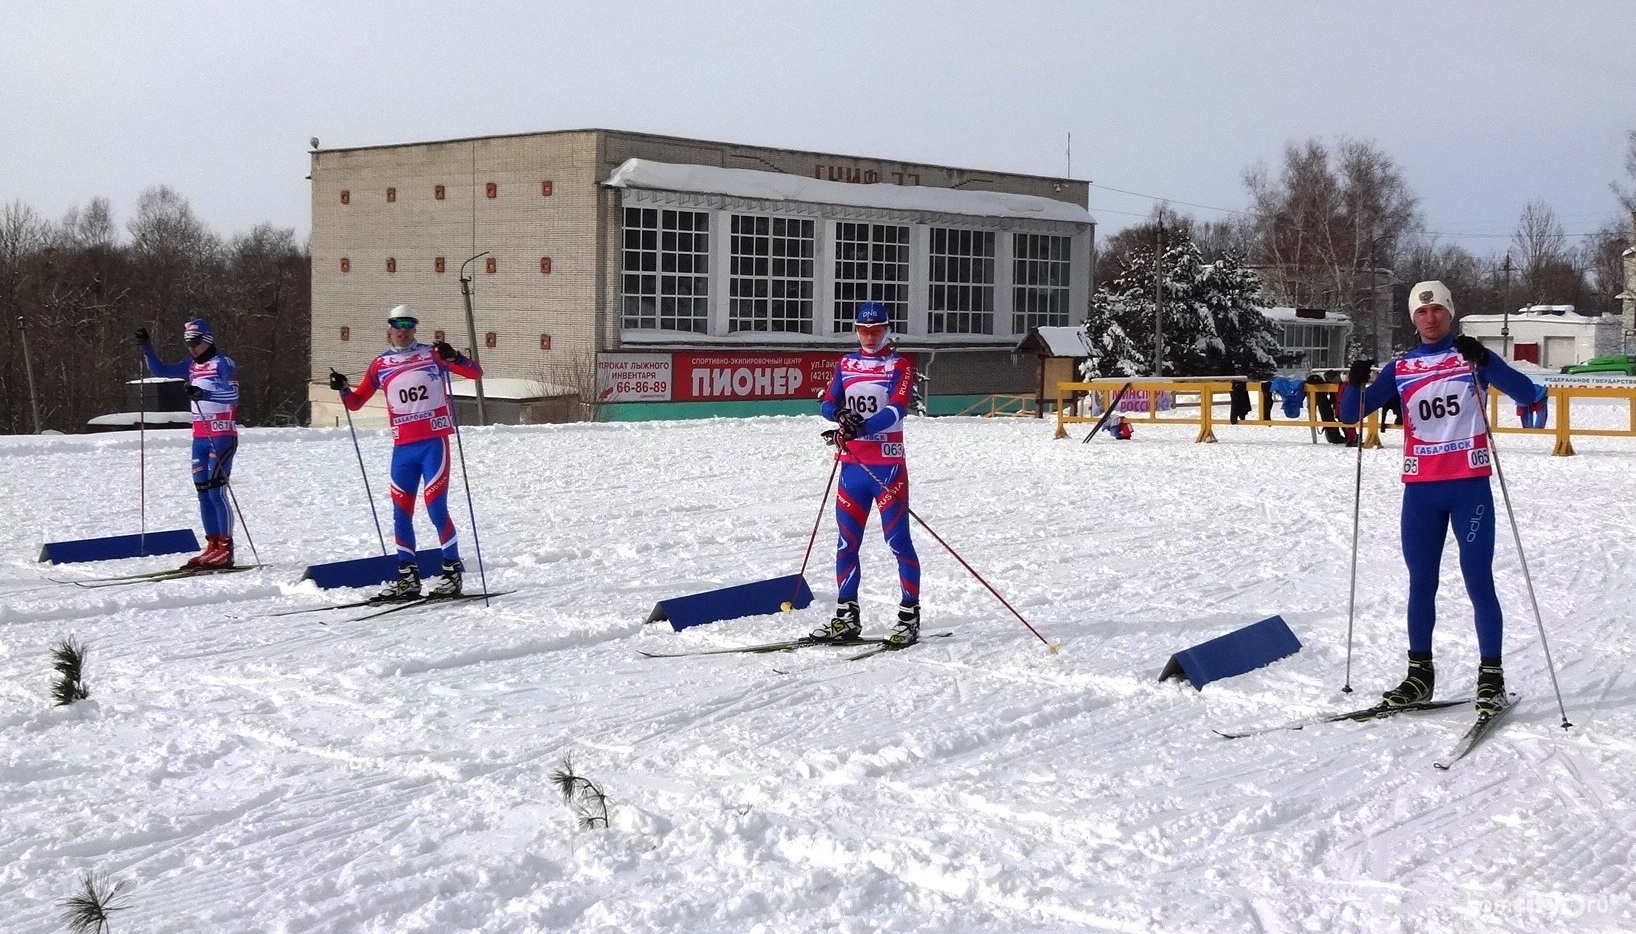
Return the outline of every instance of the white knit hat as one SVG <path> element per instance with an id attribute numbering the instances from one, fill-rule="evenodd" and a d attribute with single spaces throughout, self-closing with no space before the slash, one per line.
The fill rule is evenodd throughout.
<path id="1" fill-rule="evenodd" d="M 1449 290 L 1440 280 L 1421 281 L 1413 286 L 1409 293 L 1408 306 L 1410 317 L 1420 308 L 1429 305 L 1439 305 L 1448 310 L 1452 317 L 1456 309 Z"/>

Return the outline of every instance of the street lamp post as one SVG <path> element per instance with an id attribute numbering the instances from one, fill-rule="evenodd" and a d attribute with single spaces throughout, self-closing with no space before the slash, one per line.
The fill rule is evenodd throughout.
<path id="1" fill-rule="evenodd" d="M 1511 349 L 1509 325 L 1510 293 L 1510 284 L 1512 268 L 1511 256 L 1507 252 L 1502 267 L 1504 278 L 1504 288 L 1502 292 L 1502 322 L 1501 335 L 1502 353 L 1505 359 L 1510 360 L 1514 358 Z"/>
<path id="2" fill-rule="evenodd" d="M 1155 255 L 1155 276 L 1154 287 L 1155 309 L 1155 335 L 1153 373 L 1155 377 L 1162 377 L 1163 339 L 1163 312 L 1162 305 L 1164 226 L 1162 219 L 1158 222 Z"/>
<path id="3" fill-rule="evenodd" d="M 478 258 L 487 255 L 489 251 L 483 251 L 466 260 L 461 266 L 460 285 L 464 301 L 469 342 L 472 360 L 480 366 L 481 364 L 474 319 L 471 279 L 466 268 Z M 482 377 L 480 376 L 474 381 L 479 424 L 486 426 L 485 400 Z"/>

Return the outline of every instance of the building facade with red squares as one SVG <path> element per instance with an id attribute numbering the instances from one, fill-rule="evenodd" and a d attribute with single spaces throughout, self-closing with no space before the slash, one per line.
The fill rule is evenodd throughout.
<path id="1" fill-rule="evenodd" d="M 1032 327 L 1079 325 L 1089 299 L 1095 224 L 1087 209 L 1089 182 L 595 129 L 312 151 L 312 423 L 328 425 L 342 414 L 325 381 L 331 367 L 355 375 L 383 348 L 386 310 L 407 303 L 420 311 L 422 340 L 444 339 L 482 360 L 486 421 L 515 422 L 801 412 L 811 409 L 834 358 L 855 346 L 850 333 L 853 308 L 865 299 L 887 304 L 899 351 L 913 355 L 929 411 L 952 411 L 988 394 L 1032 391 L 1037 361 L 1011 353 Z M 456 395 L 471 400 L 478 387 L 456 384 Z"/>

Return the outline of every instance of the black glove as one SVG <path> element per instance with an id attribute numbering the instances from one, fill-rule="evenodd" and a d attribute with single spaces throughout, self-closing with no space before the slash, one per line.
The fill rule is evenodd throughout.
<path id="1" fill-rule="evenodd" d="M 836 436 L 842 444 L 857 437 L 865 421 L 861 414 L 848 410 L 841 413 L 837 419 Z"/>
<path id="2" fill-rule="evenodd" d="M 340 392 L 345 392 L 349 386 L 349 382 L 346 376 L 332 369 L 329 379 L 329 385 L 331 389 Z"/>
<path id="3" fill-rule="evenodd" d="M 134 333 L 134 340 L 137 345 L 148 345 L 151 341 L 150 335 L 148 331 L 145 327 L 138 327 Z"/>
<path id="4" fill-rule="evenodd" d="M 188 398 L 193 401 L 198 401 L 204 399 L 205 395 L 205 391 L 200 387 L 190 383 L 185 387 L 185 393 Z"/>
<path id="5" fill-rule="evenodd" d="M 1350 385 L 1361 388 L 1369 383 L 1374 362 L 1370 360 L 1356 360 L 1349 367 L 1347 381 Z"/>
<path id="6" fill-rule="evenodd" d="M 1480 366 L 1488 363 L 1490 358 L 1490 350 L 1476 338 L 1465 335 L 1459 335 L 1453 339 L 1453 348 L 1467 361 L 1471 364 Z"/>
<path id="7" fill-rule="evenodd" d="M 432 346 L 434 350 L 441 359 L 447 362 L 451 362 L 457 360 L 460 355 L 450 344 L 444 341 L 435 341 Z"/>

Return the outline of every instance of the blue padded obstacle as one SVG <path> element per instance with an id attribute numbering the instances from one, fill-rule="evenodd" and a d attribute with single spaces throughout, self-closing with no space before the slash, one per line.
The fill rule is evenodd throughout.
<path id="1" fill-rule="evenodd" d="M 395 554 L 384 556 L 377 556 L 309 566 L 302 577 L 311 580 L 321 589 L 374 586 L 396 578 L 398 573 L 398 558 Z M 416 559 L 422 579 L 441 575 L 442 554 L 439 548 L 417 551 Z"/>
<path id="2" fill-rule="evenodd" d="M 91 539 L 46 543 L 43 547 L 39 560 L 56 564 L 99 561 L 200 551 L 201 547 L 192 529 L 179 529 Z"/>
<path id="3" fill-rule="evenodd" d="M 669 621 L 675 631 L 716 621 L 781 612 L 783 602 L 790 602 L 792 609 L 803 609 L 811 604 L 814 596 L 802 575 L 791 575 L 660 601 L 645 622 Z"/>
<path id="4" fill-rule="evenodd" d="M 1300 651 L 1301 643 L 1280 616 L 1274 616 L 1172 655 L 1159 679 L 1184 678 L 1199 690 L 1209 682 L 1242 674 Z"/>

